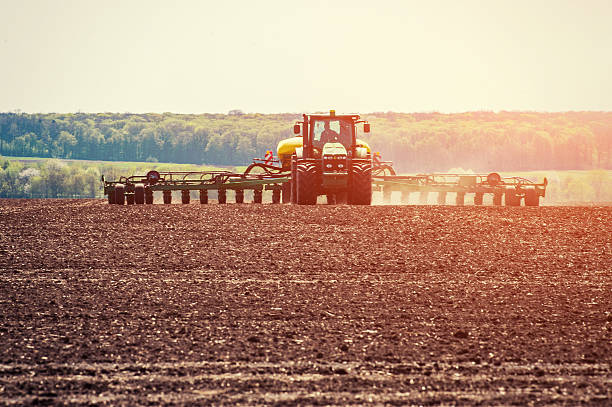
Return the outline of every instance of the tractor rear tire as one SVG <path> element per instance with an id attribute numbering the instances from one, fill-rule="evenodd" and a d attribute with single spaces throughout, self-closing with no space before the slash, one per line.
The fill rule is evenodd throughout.
<path id="1" fill-rule="evenodd" d="M 534 207 L 539 206 L 539 194 L 538 196 L 535 189 L 528 189 L 527 191 L 526 189 L 525 202 L 525 206 L 527 206 Z"/>
<path id="2" fill-rule="evenodd" d="M 335 195 L 335 200 L 336 204 L 340 205 L 341 204 L 346 204 L 347 202 L 347 192 L 337 192 Z"/>
<path id="3" fill-rule="evenodd" d="M 372 182 L 371 175 L 372 167 L 370 162 L 353 162 L 351 166 L 351 170 L 349 178 L 348 203 L 354 205 L 371 205 L 372 195 Z"/>
<path id="4" fill-rule="evenodd" d="M 166 204 L 171 204 L 172 202 L 172 191 L 170 190 L 164 190 L 163 193 L 163 203 Z"/>
<path id="5" fill-rule="evenodd" d="M 297 178 L 297 203 L 300 205 L 315 205 L 317 201 L 317 179 L 318 177 L 316 165 L 311 162 L 303 162 L 297 164 L 296 170 Z"/>
<path id="6" fill-rule="evenodd" d="M 484 193 L 480 192 L 476 192 L 474 196 L 474 205 L 481 206 L 479 205 L 483 205 L 483 203 Z"/>
<path id="7" fill-rule="evenodd" d="M 520 206 L 520 197 L 518 197 L 515 189 L 507 189 L 505 193 L 505 205 L 508 206 Z"/>
<path id="8" fill-rule="evenodd" d="M 129 193 L 125 195 L 126 199 L 126 204 L 129 205 L 134 205 L 135 201 L 135 198 L 134 193 Z"/>
<path id="9" fill-rule="evenodd" d="M 114 197 L 114 203 L 118 205 L 124 205 L 125 203 L 125 186 L 122 184 L 117 184 L 116 186 L 115 184 Z"/>
<path id="10" fill-rule="evenodd" d="M 336 203 L 336 195 L 332 193 L 328 194 L 326 194 L 327 204 L 330 205 L 335 205 Z"/>
<path id="11" fill-rule="evenodd" d="M 145 202 L 145 188 L 144 184 L 137 184 L 135 185 L 134 194 L 134 198 L 135 204 L 144 204 Z"/>
<path id="12" fill-rule="evenodd" d="M 297 204 L 297 161 L 295 157 L 296 156 L 292 157 L 291 166 L 291 177 L 290 181 L 291 187 L 291 196 L 290 194 L 291 203 L 296 204 Z"/>

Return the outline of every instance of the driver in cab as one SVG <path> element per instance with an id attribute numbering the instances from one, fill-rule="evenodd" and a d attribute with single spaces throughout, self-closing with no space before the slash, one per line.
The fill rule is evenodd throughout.
<path id="1" fill-rule="evenodd" d="M 338 133 L 330 128 L 330 124 L 327 120 L 324 123 L 324 129 L 321 134 L 321 140 L 323 143 L 332 142 L 338 142 Z"/>

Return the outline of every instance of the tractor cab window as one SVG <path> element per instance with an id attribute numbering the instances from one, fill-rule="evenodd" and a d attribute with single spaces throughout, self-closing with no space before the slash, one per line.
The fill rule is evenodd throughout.
<path id="1" fill-rule="evenodd" d="M 351 124 L 349 121 L 338 119 L 320 119 L 314 121 L 312 128 L 313 130 L 313 145 L 318 148 L 322 148 L 325 143 L 332 142 L 338 142 L 344 145 L 347 149 L 351 147 L 352 136 L 351 131 Z"/>

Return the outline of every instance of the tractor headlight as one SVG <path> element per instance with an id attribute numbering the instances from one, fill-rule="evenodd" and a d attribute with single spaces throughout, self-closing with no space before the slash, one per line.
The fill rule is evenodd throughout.
<path id="1" fill-rule="evenodd" d="M 344 165 L 340 163 L 338 164 L 338 168 L 342 169 L 343 167 L 344 169 Z"/>
<path id="2" fill-rule="evenodd" d="M 334 166 L 330 163 L 328 163 L 327 165 L 326 163 L 326 168 L 330 168 L 329 169 L 333 167 Z"/>

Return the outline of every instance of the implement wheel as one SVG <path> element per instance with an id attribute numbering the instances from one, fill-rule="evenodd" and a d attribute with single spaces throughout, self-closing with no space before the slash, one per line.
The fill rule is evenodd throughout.
<path id="1" fill-rule="evenodd" d="M 520 197 L 517 196 L 517 193 L 515 189 L 511 188 L 510 188 L 506 190 L 505 195 L 505 205 L 508 206 L 520 206 Z"/>
<path id="2" fill-rule="evenodd" d="M 440 205 L 446 205 L 446 202 L 447 192 L 438 192 L 437 204 Z"/>
<path id="3" fill-rule="evenodd" d="M 272 192 L 272 203 L 275 204 L 279 204 L 281 200 L 281 190 L 279 189 L 274 189 Z"/>
<path id="4" fill-rule="evenodd" d="M 145 188 L 144 184 L 137 184 L 135 185 L 134 194 L 134 198 L 135 204 L 144 204 L 145 202 Z"/>
<path id="5" fill-rule="evenodd" d="M 153 204 L 154 200 L 153 190 L 149 189 L 151 188 L 147 186 L 146 188 L 145 186 L 145 203 L 148 204 Z"/>
<path id="6" fill-rule="evenodd" d="M 538 196 L 535 189 L 528 189 L 527 191 L 526 189 L 525 202 L 525 206 L 530 206 L 532 207 L 539 206 L 539 194 Z"/>
<path id="7" fill-rule="evenodd" d="M 483 201 L 484 193 L 480 192 L 476 192 L 474 196 L 474 205 L 482 205 L 483 203 Z"/>
<path id="8" fill-rule="evenodd" d="M 235 190 L 235 202 L 239 204 L 240 204 L 244 203 L 244 190 Z"/>
<path id="9" fill-rule="evenodd" d="M 316 165 L 311 162 L 303 162 L 297 164 L 296 170 L 297 176 L 297 203 L 300 205 L 315 205 L 317 200 L 317 179 L 318 177 Z"/>
<path id="10" fill-rule="evenodd" d="M 125 186 L 122 184 L 117 184 L 115 185 L 114 196 L 114 203 L 118 205 L 124 205 L 125 203 Z"/>
<path id="11" fill-rule="evenodd" d="M 494 193 L 493 198 L 493 205 L 498 206 L 502 205 L 502 200 L 503 194 L 499 193 Z"/>
<path id="12" fill-rule="evenodd" d="M 133 205 L 135 202 L 135 198 L 134 193 L 130 193 L 125 195 L 127 205 Z"/>
<path id="13" fill-rule="evenodd" d="M 182 190 L 181 192 L 181 196 L 182 204 L 189 204 L 190 202 L 190 191 L 188 190 Z"/>
<path id="14" fill-rule="evenodd" d="M 370 162 L 351 162 L 351 169 L 349 177 L 348 203 L 354 205 L 370 205 L 372 197 L 372 183 L 371 174 L 372 168 Z"/>
<path id="15" fill-rule="evenodd" d="M 208 190 L 204 189 L 200 189 L 202 190 L 199 190 L 199 194 L 200 204 L 208 204 Z"/>
<path id="16" fill-rule="evenodd" d="M 166 204 L 171 204 L 172 202 L 172 191 L 168 190 L 164 190 L 163 193 L 163 203 Z"/>
<path id="17" fill-rule="evenodd" d="M 263 190 L 261 189 L 255 189 L 253 192 L 253 203 L 260 204 L 262 203 L 263 199 Z"/>
<path id="18" fill-rule="evenodd" d="M 218 199 L 217 199 L 219 204 L 226 204 L 227 200 L 227 194 L 225 189 L 220 189 L 217 191 L 218 195 Z"/>
<path id="19" fill-rule="evenodd" d="M 465 196 L 465 192 L 457 192 L 456 195 L 456 206 L 463 206 L 464 204 Z"/>
<path id="20" fill-rule="evenodd" d="M 108 203 L 111 204 L 115 204 L 115 191 L 116 190 L 112 189 L 108 191 Z"/>

